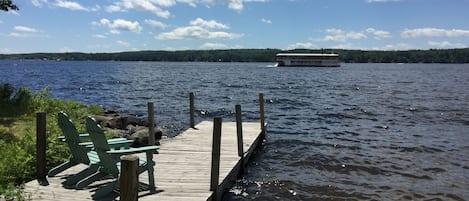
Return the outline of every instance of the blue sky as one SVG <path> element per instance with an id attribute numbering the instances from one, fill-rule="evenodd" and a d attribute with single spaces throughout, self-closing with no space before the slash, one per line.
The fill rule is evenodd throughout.
<path id="1" fill-rule="evenodd" d="M 242 48 L 274 48 L 283 49 L 306 48 L 335 48 L 373 50 L 390 50 L 460 48 L 469 48 L 469 0 L 81 0 L 13 0 L 21 10 L 10 12 L 0 12 L 0 53 L 61 52 L 111 52 L 145 50 L 225 49 Z"/>

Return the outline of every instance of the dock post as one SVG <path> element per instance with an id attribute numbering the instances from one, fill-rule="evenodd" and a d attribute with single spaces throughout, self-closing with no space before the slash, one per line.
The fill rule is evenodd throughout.
<path id="1" fill-rule="evenodd" d="M 125 156 L 121 156 L 121 167 L 120 190 L 120 200 L 123 201 L 137 201 L 138 199 L 138 178 L 137 169 L 139 161 L 139 160 L 138 156 L 132 155 L 123 155 Z"/>
<path id="2" fill-rule="evenodd" d="M 148 131 L 149 136 L 148 141 L 149 139 L 149 145 L 155 145 L 155 134 L 154 136 L 155 131 L 154 126 L 155 126 L 154 121 L 154 106 L 153 102 L 148 102 L 147 107 L 148 105 L 148 126 L 149 130 Z"/>
<path id="3" fill-rule="evenodd" d="M 191 128 L 195 128 L 195 122 L 194 109 L 195 111 L 194 102 L 194 93 L 192 92 L 189 93 L 190 99 L 190 126 Z"/>
<path id="4" fill-rule="evenodd" d="M 49 184 L 46 177 L 47 173 L 46 168 L 46 119 L 46 113 L 44 112 L 40 112 L 36 113 L 36 132 L 37 136 L 36 140 L 36 150 L 37 154 L 36 157 L 37 179 L 39 183 L 41 186 L 45 186 L 49 185 Z"/>
<path id="5" fill-rule="evenodd" d="M 242 174 L 244 171 L 244 159 L 243 140 L 242 119 L 241 104 L 240 106 L 239 104 L 235 106 L 236 115 L 236 119 L 237 137 L 238 151 L 238 155 L 240 158 L 241 164 L 239 174 Z"/>
<path id="6" fill-rule="evenodd" d="M 264 95 L 263 93 L 259 93 L 259 99 L 260 115 L 261 131 L 264 132 L 265 132 L 265 124 L 264 107 Z"/>
<path id="7" fill-rule="evenodd" d="M 237 134 L 238 152 L 238 156 L 243 157 L 244 153 L 243 148 L 243 139 L 242 122 L 241 105 L 237 105 L 235 106 L 236 114 L 236 120 Z"/>
<path id="8" fill-rule="evenodd" d="M 214 192 L 215 200 L 218 200 L 219 173 L 220 163 L 220 150 L 221 138 L 222 122 L 222 118 L 218 117 L 215 117 L 213 121 L 214 122 L 213 127 L 212 155 L 211 170 L 211 177 L 210 190 Z"/>

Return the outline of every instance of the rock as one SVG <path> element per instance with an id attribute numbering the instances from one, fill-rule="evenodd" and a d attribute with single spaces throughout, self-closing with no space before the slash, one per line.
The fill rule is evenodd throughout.
<path id="1" fill-rule="evenodd" d="M 94 116 L 95 120 L 99 123 L 103 122 L 103 124 L 107 127 L 117 129 L 126 129 L 126 126 L 130 124 L 135 125 L 144 125 L 144 121 L 142 119 L 135 116 L 124 114 L 113 112 L 109 112 L 109 111 L 102 115 L 96 115 Z"/>
<path id="2" fill-rule="evenodd" d="M 130 135 L 128 139 L 134 140 L 134 141 L 131 146 L 133 147 L 137 147 L 148 146 L 149 144 L 149 140 L 148 129 L 140 129 Z M 159 143 L 158 141 L 161 139 L 162 133 L 160 130 L 155 128 L 155 134 L 154 132 L 156 144 L 160 144 Z"/>
<path id="3" fill-rule="evenodd" d="M 135 116 L 124 114 L 119 113 L 114 111 L 107 111 L 102 115 L 98 115 L 94 116 L 95 120 L 99 123 L 101 123 L 106 126 L 109 133 L 115 138 L 124 137 L 128 139 L 134 140 L 131 146 L 134 147 L 148 146 L 148 126 L 149 124 L 146 118 L 139 118 Z M 159 141 L 162 137 L 162 131 L 156 128 L 155 129 L 155 138 L 156 144 L 159 144 Z"/>
<path id="4" fill-rule="evenodd" d="M 111 135 L 112 135 L 112 138 L 127 138 L 127 140 L 130 136 L 129 133 L 125 130 L 116 129 L 112 129 L 108 128 L 107 130 L 106 128 L 106 132 Z"/>

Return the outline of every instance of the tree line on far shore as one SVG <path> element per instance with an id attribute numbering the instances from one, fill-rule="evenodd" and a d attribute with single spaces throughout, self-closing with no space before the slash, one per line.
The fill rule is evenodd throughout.
<path id="1" fill-rule="evenodd" d="M 0 59 L 7 60 L 19 60 L 23 59 L 32 60 L 85 60 L 108 61 L 170 61 L 209 62 L 275 62 L 275 55 L 279 53 L 334 53 L 339 54 L 339 61 L 347 63 L 469 63 L 469 48 L 463 48 L 459 49 L 441 49 L 419 50 L 386 51 L 372 50 L 355 50 L 333 49 L 298 49 L 285 51 L 278 49 L 238 49 L 216 50 L 191 50 L 169 51 L 138 51 L 110 53 L 83 53 L 79 52 L 57 53 L 36 53 L 14 54 L 0 54 Z"/>

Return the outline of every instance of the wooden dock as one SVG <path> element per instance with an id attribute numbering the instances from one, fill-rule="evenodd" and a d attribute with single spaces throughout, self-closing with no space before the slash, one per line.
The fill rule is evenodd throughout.
<path id="1" fill-rule="evenodd" d="M 246 163 L 256 147 L 262 143 L 265 133 L 261 126 L 265 122 L 259 123 L 242 123 L 243 139 L 244 161 L 238 154 L 237 131 L 236 122 L 224 122 L 222 126 L 220 150 L 220 157 L 219 180 L 218 190 L 210 191 L 211 178 L 212 140 L 214 123 L 210 121 L 204 121 L 194 126 L 196 129 L 191 128 L 176 137 L 163 139 L 160 146 L 159 153 L 154 156 L 155 166 L 155 174 L 156 192 L 152 193 L 144 188 L 140 190 L 138 199 L 142 201 L 149 200 L 189 200 L 193 201 L 202 200 L 215 200 L 220 199 L 222 194 L 226 189 L 230 188 L 232 183 L 236 178 L 239 172 Z M 68 176 L 76 173 L 85 168 L 85 165 L 77 165 L 61 173 L 54 177 L 47 178 L 49 186 L 42 186 L 35 180 L 25 184 L 25 191 L 31 193 L 32 200 L 93 200 L 92 196 L 99 186 L 111 181 L 109 179 L 96 182 L 91 185 L 86 189 L 80 190 L 64 188 L 63 183 Z M 143 187 L 148 180 L 148 174 L 144 173 L 139 175 L 139 181 Z M 114 193 L 101 200 L 119 200 L 119 193 Z"/>

